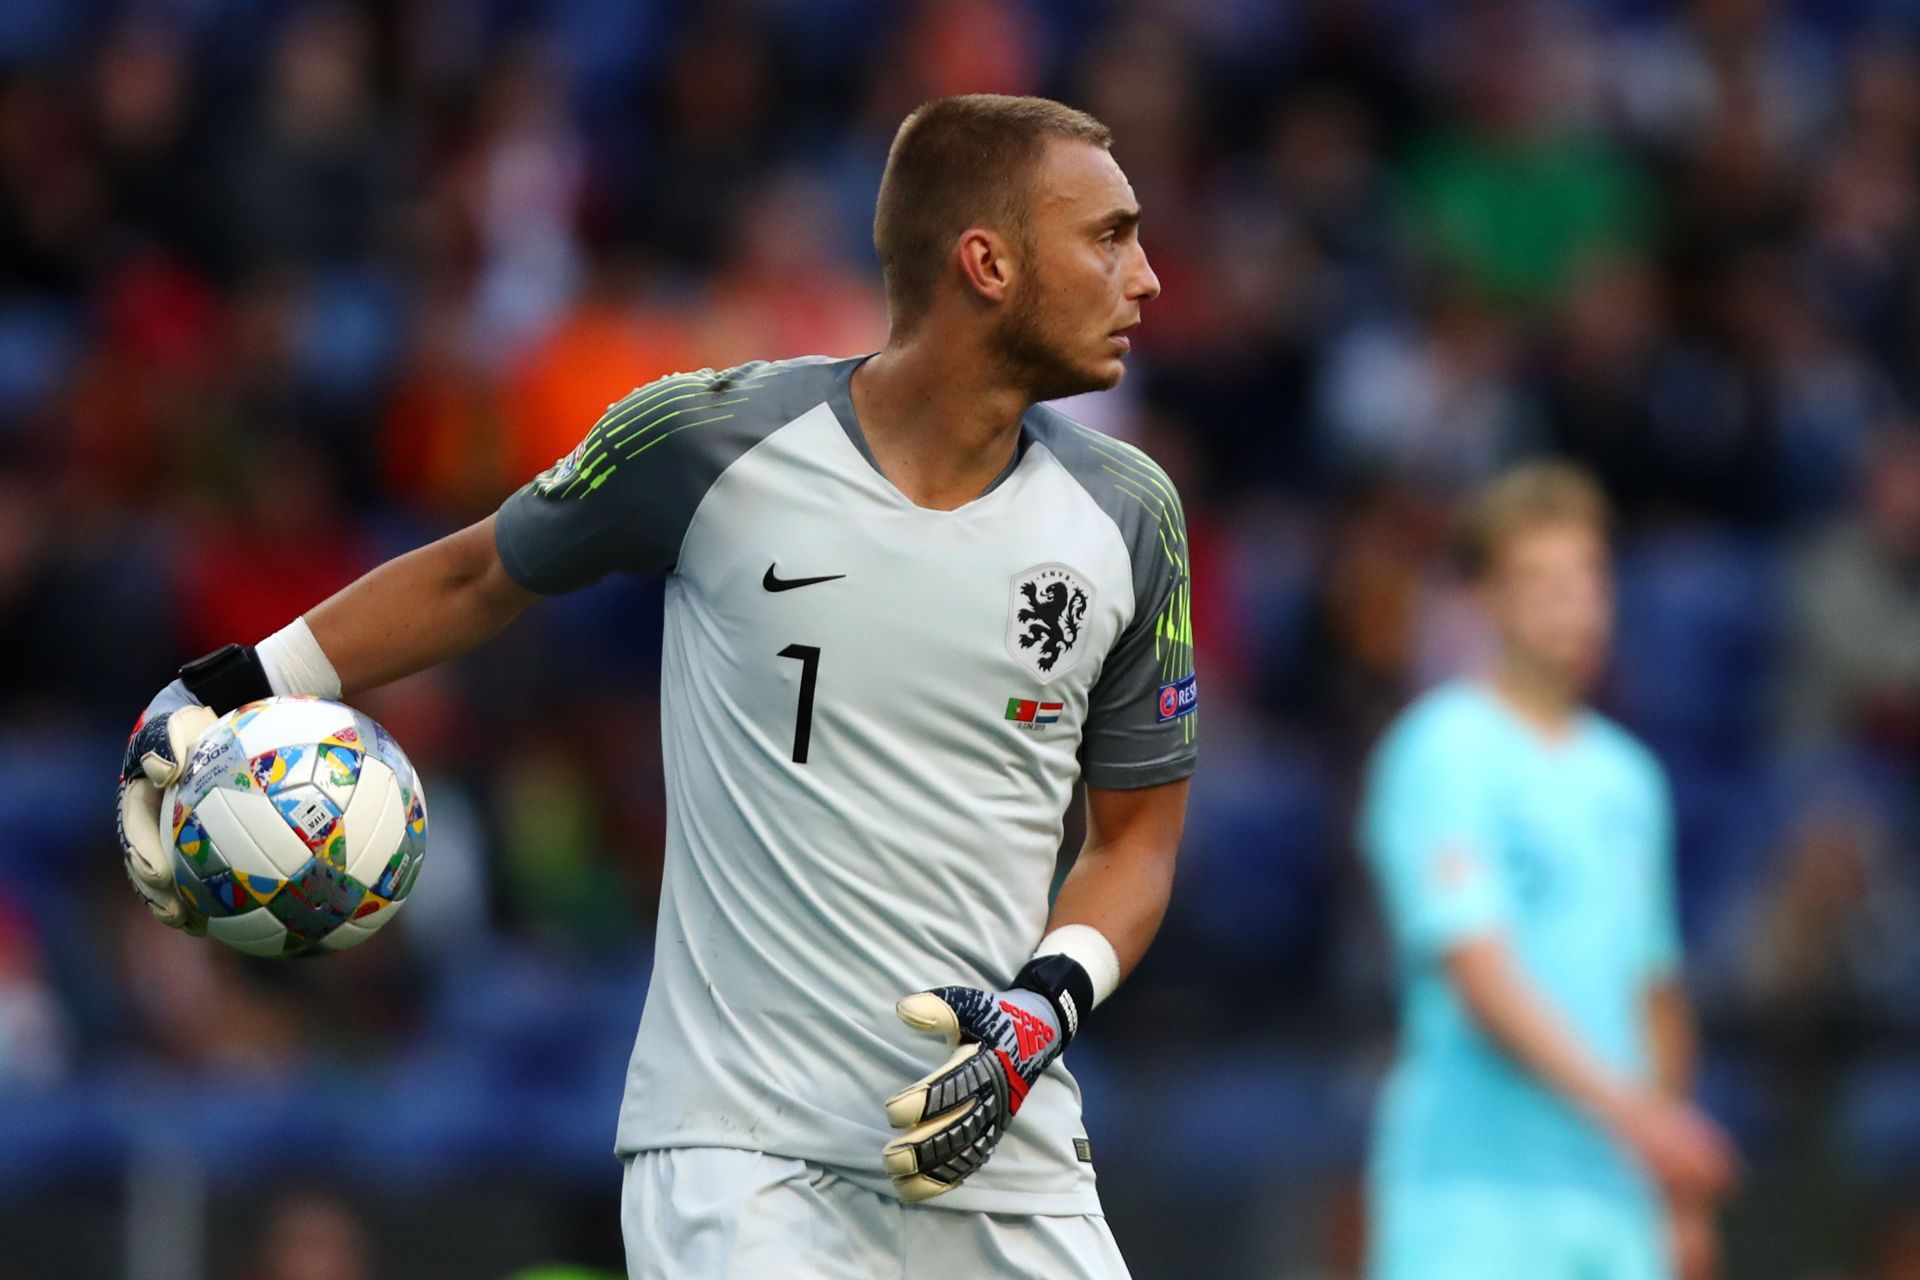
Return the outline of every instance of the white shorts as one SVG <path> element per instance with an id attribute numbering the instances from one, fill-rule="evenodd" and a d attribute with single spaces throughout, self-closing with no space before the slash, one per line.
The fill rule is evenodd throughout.
<path id="1" fill-rule="evenodd" d="M 678 1148 L 642 1152 L 625 1161 L 621 1217 L 630 1280 L 975 1280 L 987 1277 L 1017 1277 L 1035 1280 L 1127 1280 L 1128 1272 L 1103 1216 L 1016 1216 L 909 1206 L 805 1161 L 726 1148 Z"/>

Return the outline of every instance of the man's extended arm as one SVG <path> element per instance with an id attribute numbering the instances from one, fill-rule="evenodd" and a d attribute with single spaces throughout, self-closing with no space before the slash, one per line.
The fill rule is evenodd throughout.
<path id="1" fill-rule="evenodd" d="M 193 743 L 219 713 L 272 693 L 313 693 L 337 697 L 360 692 L 424 669 L 471 649 L 498 632 L 537 596 L 508 577 L 495 546 L 493 516 L 378 567 L 272 637 L 250 647 L 233 644 L 184 668 L 181 678 L 157 695 L 137 722 L 123 761 L 116 812 L 126 872 L 139 895 L 163 924 L 198 932 L 203 924 L 179 897 L 161 830 L 160 809 L 165 789 L 181 776 Z"/>
<path id="2" fill-rule="evenodd" d="M 1721 1194 L 1732 1179 L 1734 1162 L 1730 1143 L 1707 1117 L 1664 1087 L 1651 1087 L 1620 1079 L 1598 1062 L 1516 965 L 1503 938 L 1488 933 L 1451 946 L 1443 958 L 1448 977 L 1461 1002 L 1484 1033 L 1524 1069 L 1583 1110 L 1637 1154 L 1653 1174 L 1674 1193 L 1710 1198 Z"/>
<path id="3" fill-rule="evenodd" d="M 382 564 L 310 611 L 305 618 L 322 652 L 338 674 L 343 697 L 353 695 L 425 669 L 470 650 L 497 634 L 538 596 L 509 578 L 495 546 L 493 515 L 480 522 Z"/>

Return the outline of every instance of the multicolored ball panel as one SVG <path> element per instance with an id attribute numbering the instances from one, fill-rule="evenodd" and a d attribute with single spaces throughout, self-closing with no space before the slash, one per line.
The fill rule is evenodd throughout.
<path id="1" fill-rule="evenodd" d="M 246 705 L 218 721 L 199 741 L 182 778 L 164 800 L 171 828 L 176 882 L 189 908 L 204 918 L 212 935 L 244 952 L 277 956 L 343 949 L 360 944 L 395 914 L 416 880 L 425 852 L 427 813 L 418 778 L 397 743 L 373 720 L 340 704 L 314 698 L 277 698 Z"/>
<path id="2" fill-rule="evenodd" d="M 339 742 L 327 742 L 319 745 L 314 770 L 314 783 L 338 809 L 344 810 L 350 796 L 359 781 L 363 756 L 358 749 Z"/>
<path id="3" fill-rule="evenodd" d="M 175 820 L 174 847 L 194 873 L 202 877 L 228 870 L 229 866 L 214 847 L 197 815 L 187 811 L 177 800 L 173 806 L 178 815 Z"/>
<path id="4" fill-rule="evenodd" d="M 285 891 L 278 895 L 266 908 L 286 927 L 290 949 L 316 946 L 350 918 L 367 894 L 366 888 L 346 874 L 316 859 L 286 883 Z"/>
<path id="5" fill-rule="evenodd" d="M 397 743 L 383 727 L 364 714 L 356 713 L 357 727 L 362 737 L 366 754 L 383 763 L 402 781 L 411 784 L 414 780 L 414 771 L 410 762 Z"/>
<path id="6" fill-rule="evenodd" d="M 345 923 L 326 938 L 322 945 L 327 950 L 344 950 L 357 946 L 369 938 L 395 916 L 404 905 L 404 901 L 385 901 L 370 894 L 362 902 L 353 919 Z"/>
<path id="7" fill-rule="evenodd" d="M 278 956 L 286 953 L 287 933 L 281 922 L 266 910 L 252 910 L 235 916 L 210 918 L 207 923 L 210 934 L 225 943 L 249 954 L 265 956 Z"/>

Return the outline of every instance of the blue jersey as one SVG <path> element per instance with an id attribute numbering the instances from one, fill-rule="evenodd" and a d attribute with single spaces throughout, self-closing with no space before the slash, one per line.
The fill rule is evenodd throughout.
<path id="1" fill-rule="evenodd" d="M 1441 964 L 1445 952 L 1468 939 L 1504 937 L 1525 975 L 1590 1051 L 1623 1078 L 1645 1078 L 1650 1070 L 1642 1001 L 1648 985 L 1673 974 L 1679 958 L 1671 866 L 1672 822 L 1664 774 L 1653 756 L 1624 730 L 1596 714 L 1582 714 L 1567 738 L 1548 740 L 1482 686 L 1458 682 L 1429 693 L 1401 715 L 1378 746 L 1368 774 L 1361 842 L 1380 891 L 1397 949 L 1403 993 L 1400 1056 L 1379 1108 L 1373 1175 L 1385 1187 L 1453 1182 L 1575 1188 L 1641 1198 L 1651 1193 L 1636 1165 L 1589 1119 L 1495 1048 L 1456 997 Z"/>

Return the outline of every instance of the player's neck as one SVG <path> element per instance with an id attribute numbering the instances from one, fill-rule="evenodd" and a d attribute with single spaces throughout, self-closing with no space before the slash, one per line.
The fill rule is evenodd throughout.
<path id="1" fill-rule="evenodd" d="M 1564 740 L 1572 734 L 1584 702 L 1581 690 L 1558 674 L 1535 664 L 1517 660 L 1509 656 L 1494 669 L 1490 683 L 1495 694 L 1503 704 L 1528 726 L 1550 742 Z"/>
<path id="2" fill-rule="evenodd" d="M 912 340 L 889 346 L 855 370 L 851 390 L 855 413 L 877 467 L 916 506 L 952 510 L 979 497 L 1009 467 L 1018 445 L 1022 417 L 1031 404 L 1022 391 L 992 381 L 989 361 Z"/>

